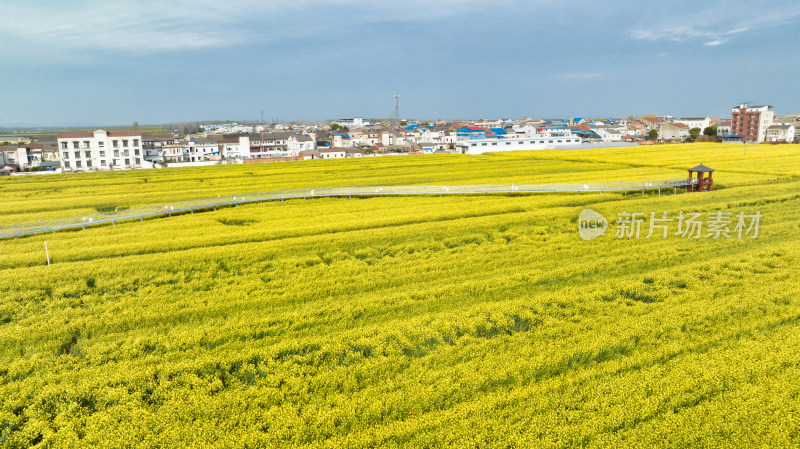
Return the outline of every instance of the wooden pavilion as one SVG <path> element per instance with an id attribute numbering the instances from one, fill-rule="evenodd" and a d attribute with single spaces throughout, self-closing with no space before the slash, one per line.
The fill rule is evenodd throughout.
<path id="1" fill-rule="evenodd" d="M 706 166 L 701 163 L 695 167 L 688 169 L 688 177 L 687 192 L 700 192 L 712 190 L 713 176 L 714 169 Z M 696 172 L 697 176 L 693 177 Z"/>

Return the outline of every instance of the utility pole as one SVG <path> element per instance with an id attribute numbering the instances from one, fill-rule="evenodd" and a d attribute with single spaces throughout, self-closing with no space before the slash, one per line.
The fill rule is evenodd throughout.
<path id="1" fill-rule="evenodd" d="M 394 94 L 395 102 L 395 114 L 394 112 L 395 117 L 395 121 L 399 123 L 400 119 L 399 110 L 399 97 L 400 99 L 399 93 Z"/>

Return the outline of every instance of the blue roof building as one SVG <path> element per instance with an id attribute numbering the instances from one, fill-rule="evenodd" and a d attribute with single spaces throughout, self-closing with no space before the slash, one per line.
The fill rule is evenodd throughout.
<path id="1" fill-rule="evenodd" d="M 486 130 L 477 127 L 467 126 L 461 128 L 457 130 L 457 137 L 465 137 L 471 139 L 481 139 L 485 138 L 486 134 Z"/>

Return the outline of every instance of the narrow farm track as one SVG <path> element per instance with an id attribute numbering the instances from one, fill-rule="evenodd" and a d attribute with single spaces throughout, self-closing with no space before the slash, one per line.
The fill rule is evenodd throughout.
<path id="1" fill-rule="evenodd" d="M 686 178 L 677 179 L 611 183 L 575 183 L 483 185 L 420 186 L 335 187 L 252 193 L 196 200 L 103 213 L 96 213 L 37 222 L 6 225 L 0 228 L 0 239 L 36 234 L 111 224 L 116 225 L 119 221 L 139 220 L 212 210 L 223 207 L 234 207 L 245 204 L 260 203 L 266 201 L 282 201 L 302 198 L 396 196 L 405 196 L 505 194 L 509 195 L 555 193 L 637 192 L 657 191 L 684 188 L 689 184 Z"/>

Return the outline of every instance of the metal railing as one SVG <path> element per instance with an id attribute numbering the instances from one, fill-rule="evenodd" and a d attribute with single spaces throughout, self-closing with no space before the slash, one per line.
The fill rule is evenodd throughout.
<path id="1" fill-rule="evenodd" d="M 668 180 L 640 181 L 623 181 L 615 183 L 560 183 L 536 184 L 467 185 L 409 186 L 370 186 L 338 187 L 287 190 L 223 196 L 156 205 L 119 209 L 108 212 L 100 212 L 76 216 L 5 225 L 0 225 L 0 239 L 70 229 L 83 228 L 103 224 L 115 224 L 120 221 L 132 220 L 181 214 L 251 203 L 302 198 L 325 197 L 424 195 L 480 194 L 574 193 L 589 192 L 618 192 L 658 190 L 685 187 L 689 182 L 686 177 Z"/>

